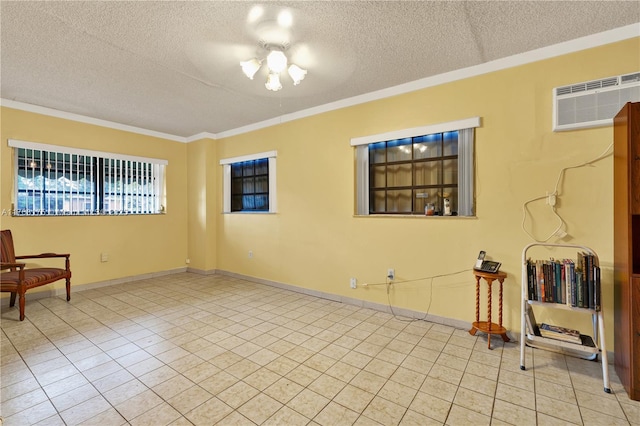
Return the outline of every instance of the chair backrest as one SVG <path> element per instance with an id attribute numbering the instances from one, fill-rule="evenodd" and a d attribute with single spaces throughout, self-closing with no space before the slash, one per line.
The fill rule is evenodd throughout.
<path id="1" fill-rule="evenodd" d="M 1 253 L 0 260 L 3 262 L 12 263 L 16 262 L 13 242 L 12 235 L 10 230 L 0 230 L 0 245 Z"/>

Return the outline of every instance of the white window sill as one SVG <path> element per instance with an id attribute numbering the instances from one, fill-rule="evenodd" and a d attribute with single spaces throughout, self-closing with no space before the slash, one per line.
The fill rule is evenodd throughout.
<path id="1" fill-rule="evenodd" d="M 268 215 L 272 214 L 274 215 L 278 213 L 276 212 L 256 211 L 235 211 L 233 212 L 222 212 L 222 214 L 226 215 L 243 214 L 247 214 L 251 215 L 253 214 L 264 215 Z"/>
<path id="2" fill-rule="evenodd" d="M 353 215 L 354 218 L 391 218 L 414 219 L 473 219 L 477 219 L 477 216 L 441 216 L 435 215 L 431 216 L 423 215 L 415 214 L 417 215 L 393 214 L 371 214 L 369 215 Z"/>

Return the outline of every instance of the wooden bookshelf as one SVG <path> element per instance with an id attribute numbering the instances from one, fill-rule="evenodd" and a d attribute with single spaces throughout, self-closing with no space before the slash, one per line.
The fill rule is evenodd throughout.
<path id="1" fill-rule="evenodd" d="M 634 400 L 640 400 L 640 103 L 627 103 L 614 118 L 614 183 L 613 205 L 614 239 L 614 358 L 615 369 L 629 397 Z"/>

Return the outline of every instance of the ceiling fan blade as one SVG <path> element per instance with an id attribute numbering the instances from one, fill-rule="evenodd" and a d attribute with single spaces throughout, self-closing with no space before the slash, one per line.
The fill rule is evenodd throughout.
<path id="1" fill-rule="evenodd" d="M 209 69 L 216 71 L 226 70 L 231 66 L 235 66 L 239 67 L 239 63 L 250 59 L 256 56 L 256 46 L 244 44 L 207 42 L 188 49 L 188 54 L 189 58 L 194 64 L 205 66 Z"/>

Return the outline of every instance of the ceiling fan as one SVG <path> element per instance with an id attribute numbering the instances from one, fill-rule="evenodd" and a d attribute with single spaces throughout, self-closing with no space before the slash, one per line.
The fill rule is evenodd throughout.
<path id="1" fill-rule="evenodd" d="M 270 96 L 277 90 L 280 97 L 300 97 L 325 92 L 345 81 L 355 70 L 355 57 L 350 46 L 341 45 L 331 41 L 332 37 L 322 25 L 322 20 L 313 18 L 313 8 L 303 5 L 301 9 L 272 3 L 247 7 L 246 13 L 234 28 L 234 22 L 226 22 L 224 30 L 215 35 L 215 41 L 195 42 L 188 51 L 189 60 L 200 70 L 203 83 L 254 96 Z M 306 78 L 311 81 L 300 82 Z"/>
<path id="2" fill-rule="evenodd" d="M 293 81 L 293 85 L 298 85 L 306 76 L 307 70 L 292 62 L 288 56 L 295 52 L 290 50 L 293 37 L 292 30 L 294 18 L 292 10 L 288 8 L 282 8 L 266 7 L 262 5 L 256 5 L 250 9 L 247 19 L 248 28 L 258 40 L 258 47 L 253 58 L 240 62 L 243 72 L 249 79 L 253 80 L 255 75 L 266 61 L 267 76 L 265 86 L 268 90 L 277 91 L 282 89 L 280 78 L 282 72 L 286 70 Z M 297 58 L 303 60 L 306 58 Z"/>

